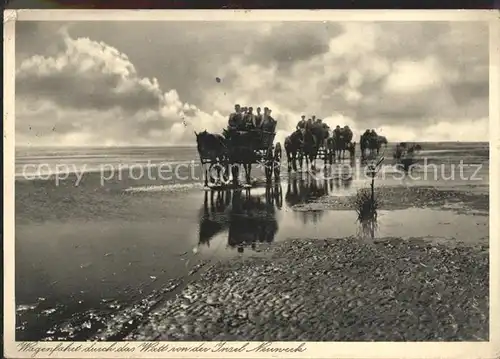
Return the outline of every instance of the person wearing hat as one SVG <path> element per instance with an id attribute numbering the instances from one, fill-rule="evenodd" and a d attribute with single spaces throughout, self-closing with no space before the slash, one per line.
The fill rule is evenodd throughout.
<path id="1" fill-rule="evenodd" d="M 318 119 L 319 125 L 323 130 L 325 135 L 325 139 L 329 136 L 330 126 L 329 128 L 328 124 L 323 122 L 322 119 Z"/>
<path id="2" fill-rule="evenodd" d="M 261 128 L 262 124 L 263 116 L 261 112 L 261 108 L 259 107 L 256 108 L 257 113 L 255 117 L 255 124 L 256 128 Z"/>
<path id="3" fill-rule="evenodd" d="M 248 111 L 244 118 L 244 125 L 245 129 L 251 129 L 256 127 L 255 122 L 255 117 L 253 113 L 253 107 L 249 107 L 248 110 Z"/>
<path id="4" fill-rule="evenodd" d="M 333 132 L 336 139 L 340 139 L 342 135 L 342 130 L 340 126 L 338 125 L 337 125 Z"/>
<path id="5" fill-rule="evenodd" d="M 270 131 L 268 132 L 272 132 L 274 133 L 276 128 L 277 122 L 271 115 L 272 111 L 270 108 L 268 111 L 269 115 L 269 119 L 270 123 L 269 128 Z"/>
<path id="6" fill-rule="evenodd" d="M 229 117 L 228 124 L 228 129 L 230 130 L 234 130 L 238 129 L 241 125 L 243 118 L 241 111 L 241 107 L 239 104 L 235 104 L 234 108 L 235 112 L 231 113 Z"/>
<path id="7" fill-rule="evenodd" d="M 264 114 L 262 124 L 262 129 L 267 132 L 272 132 L 274 120 L 271 116 L 271 112 L 273 112 L 267 107 L 265 107 L 264 110 Z"/>
<path id="8" fill-rule="evenodd" d="M 343 129 L 343 131 L 346 141 L 346 143 L 350 143 L 352 140 L 353 134 L 351 130 L 348 125 L 345 125 Z"/>
<path id="9" fill-rule="evenodd" d="M 313 120 L 314 119 L 310 118 L 306 121 L 305 129 L 309 130 L 310 129 L 313 127 Z"/>
<path id="10" fill-rule="evenodd" d="M 314 127 L 321 128 L 322 126 L 322 121 L 314 116 L 313 116 L 314 118 L 313 123 Z"/>
<path id="11" fill-rule="evenodd" d="M 296 128 L 297 130 L 301 130 L 305 129 L 306 123 L 305 117 L 307 116 L 303 115 L 302 114 L 301 119 L 297 124 Z"/>

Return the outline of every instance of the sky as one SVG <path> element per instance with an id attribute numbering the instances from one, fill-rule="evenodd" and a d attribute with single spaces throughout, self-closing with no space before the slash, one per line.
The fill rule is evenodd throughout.
<path id="1" fill-rule="evenodd" d="M 194 131 L 222 132 L 235 105 L 270 107 L 277 122 L 277 140 L 282 141 L 293 130 L 301 115 L 315 115 L 331 126 L 350 125 L 357 138 L 366 128 L 373 128 L 392 141 L 488 141 L 489 81 L 488 27 L 486 23 L 461 22 L 173 22 L 16 22 L 16 145 L 61 145 L 84 146 L 147 145 L 191 145 L 195 142 Z"/>

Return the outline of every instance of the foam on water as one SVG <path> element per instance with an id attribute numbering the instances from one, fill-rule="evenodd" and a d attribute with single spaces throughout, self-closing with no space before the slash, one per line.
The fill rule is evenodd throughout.
<path id="1" fill-rule="evenodd" d="M 203 185 L 200 183 L 176 183 L 178 184 L 160 185 L 154 185 L 144 186 L 130 187 L 124 190 L 126 192 L 176 192 L 185 191 L 198 188 L 203 188 Z"/>

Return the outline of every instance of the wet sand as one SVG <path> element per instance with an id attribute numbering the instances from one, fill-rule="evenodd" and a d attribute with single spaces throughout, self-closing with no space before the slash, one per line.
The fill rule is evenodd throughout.
<path id="1" fill-rule="evenodd" d="M 261 181 L 249 193 L 229 191 L 212 195 L 202 190 L 201 182 L 190 180 L 176 182 L 152 180 L 113 180 L 100 187 L 97 175 L 87 175 L 79 186 L 74 186 L 72 177 L 58 186 L 49 181 L 16 182 L 16 274 L 17 340 L 55 340 L 120 339 L 130 335 L 152 339 L 151 325 L 159 326 L 155 332 L 170 339 L 194 338 L 221 339 L 212 336 L 214 328 L 194 331 L 206 308 L 205 297 L 194 304 L 182 298 L 196 287 L 206 287 L 203 296 L 227 286 L 235 271 L 240 271 L 241 288 L 264 285 L 257 278 L 266 278 L 266 296 L 270 296 L 297 275 L 303 280 L 329 281 L 334 270 L 336 253 L 347 262 L 366 257 L 374 247 L 365 241 L 359 241 L 360 228 L 350 201 L 358 189 L 367 187 L 367 181 L 301 180 L 297 174 L 284 174 L 280 184 L 267 189 Z M 428 338 L 433 335 L 436 340 L 455 337 L 475 340 L 487 337 L 487 320 L 477 313 L 487 313 L 487 296 L 473 298 L 473 293 L 487 293 L 487 250 L 489 238 L 488 185 L 487 179 L 475 184 L 457 180 L 449 182 L 379 180 L 377 184 L 377 194 L 382 202 L 377 228 L 371 241 L 396 237 L 397 253 L 385 252 L 386 246 L 376 245 L 379 251 L 403 266 L 408 264 L 404 261 L 416 252 L 421 263 L 437 269 L 427 279 L 434 283 L 461 281 L 464 276 L 475 285 L 460 284 L 448 289 L 478 311 L 457 312 L 456 303 L 449 304 L 443 315 L 464 316 L 475 322 L 466 330 L 435 327 L 436 320 L 421 333 Z M 378 327 L 397 314 L 395 301 L 388 317 L 377 314 L 382 294 L 374 292 L 395 279 L 398 290 L 406 285 L 420 293 L 431 291 L 421 282 L 423 265 L 403 284 L 392 266 L 383 269 L 374 259 L 373 267 L 366 266 L 365 271 L 379 270 L 382 281 L 361 284 L 376 294 L 354 291 L 346 298 L 325 288 L 324 298 L 339 298 L 334 302 L 340 308 L 351 305 L 347 298 L 356 297 L 361 301 L 364 313 L 371 311 Z M 337 334 L 326 334 L 313 340 L 396 340 L 397 335 L 387 331 L 356 336 L 353 331 L 364 317 L 354 313 L 347 321 L 351 326 L 339 321 Z M 176 323 L 185 328 L 176 337 L 169 334 L 166 324 L 156 321 L 154 313 L 164 311 L 172 304 L 198 309 L 186 312 Z M 242 326 L 224 325 L 224 338 L 255 339 L 262 338 L 251 321 Z M 440 258 L 453 257 L 457 265 L 450 277 L 440 278 L 443 263 L 424 250 L 431 244 L 436 247 Z M 364 278 L 348 271 L 343 274 L 342 286 L 347 294 Z M 311 335 L 311 330 L 299 326 L 291 333 L 280 333 L 279 337 L 296 339 Z M 319 304 L 306 298 L 299 307 L 305 313 Z M 316 270 L 314 280 L 307 271 L 316 266 L 325 267 L 326 274 Z M 333 252 L 316 247 L 326 238 Z M 451 298 L 442 286 L 435 290 L 442 298 Z M 217 308 L 229 311 L 243 303 Z M 421 308 L 410 303 L 411 311 L 418 313 Z M 407 247 L 408 241 L 417 241 L 414 249 Z M 401 325 L 415 324 L 407 319 L 399 321 Z M 273 303 L 271 312 L 276 312 L 278 304 Z M 406 302 L 404 297 L 398 297 L 398 303 Z M 311 265 L 300 265 L 300 258 Z M 263 304 L 267 300 L 263 297 L 257 301 Z"/>
<path id="2" fill-rule="evenodd" d="M 477 341 L 488 340 L 488 253 L 486 248 L 478 249 L 434 245 L 418 240 L 406 241 L 391 239 L 364 242 L 353 238 L 343 239 L 307 240 L 302 238 L 284 242 L 273 248 L 271 258 L 259 258 L 215 264 L 199 279 L 184 289 L 176 298 L 162 304 L 150 313 L 142 325 L 127 336 L 127 340 L 216 340 L 223 341 L 238 340 L 271 341 L 363 341 L 368 340 L 391 341 Z"/>

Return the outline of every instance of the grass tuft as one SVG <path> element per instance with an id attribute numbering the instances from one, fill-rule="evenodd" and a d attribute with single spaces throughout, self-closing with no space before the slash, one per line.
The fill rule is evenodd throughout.
<path id="1" fill-rule="evenodd" d="M 372 195 L 371 191 L 367 189 L 360 189 L 357 193 L 354 199 L 354 206 L 357 213 L 358 221 L 363 222 L 376 220 L 377 216 L 377 210 L 379 207 L 379 203 L 376 197 Z"/>

